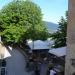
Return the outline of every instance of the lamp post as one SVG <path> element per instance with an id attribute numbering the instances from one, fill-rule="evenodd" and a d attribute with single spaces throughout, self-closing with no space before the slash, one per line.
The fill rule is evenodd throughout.
<path id="1" fill-rule="evenodd" d="M 32 32 L 33 30 L 33 38 L 32 36 L 33 39 L 32 50 L 34 50 L 34 45 L 35 47 L 34 43 L 35 37 L 34 39 L 35 35 L 35 29 L 34 22 L 35 16 L 34 13 L 32 17 L 33 23 L 32 28 L 33 28 Z M 34 61 L 35 65 L 35 75 L 40 75 L 38 68 L 38 61 L 36 57 L 35 59 L 37 60 Z"/>
<path id="2" fill-rule="evenodd" d="M 32 46 L 33 44 L 32 48 L 34 51 L 34 38 L 35 34 L 34 27 L 34 13 L 32 17 L 33 23 L 32 27 L 33 37 L 32 35 L 33 41 L 33 43 Z"/>

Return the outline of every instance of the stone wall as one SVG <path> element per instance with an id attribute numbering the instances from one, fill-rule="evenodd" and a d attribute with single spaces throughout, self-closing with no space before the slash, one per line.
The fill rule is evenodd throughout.
<path id="1" fill-rule="evenodd" d="M 75 74 L 75 0 L 69 0 L 68 11 L 68 22 L 67 35 L 67 53 L 66 51 L 67 55 L 66 58 L 65 71 L 65 75 L 73 75 L 74 72 Z"/>

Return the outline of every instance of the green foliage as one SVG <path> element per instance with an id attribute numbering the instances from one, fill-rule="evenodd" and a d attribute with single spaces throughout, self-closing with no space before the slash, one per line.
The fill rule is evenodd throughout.
<path id="1" fill-rule="evenodd" d="M 2 37 L 2 41 L 5 43 L 10 43 L 8 44 L 14 43 L 12 44 L 16 43 L 20 43 L 23 39 L 42 39 L 42 40 L 47 38 L 47 31 L 44 24 L 43 23 L 42 19 L 42 15 L 40 7 L 39 7 L 35 4 L 33 2 L 29 1 L 25 0 L 27 1 L 21 1 L 23 0 L 19 1 L 17 0 L 17 1 L 15 0 L 14 1 L 5 6 L 0 12 L 0 34 Z"/>
<path id="2" fill-rule="evenodd" d="M 58 48 L 58 47 L 63 47 L 63 46 L 66 46 L 66 35 L 67 35 L 67 14 L 66 14 L 66 19 L 62 17 L 61 18 L 60 22 L 59 22 L 59 27 L 58 27 L 58 30 L 56 32 L 52 34 L 52 38 L 55 42 L 54 42 L 54 46 L 53 47 Z M 67 13 L 67 12 L 66 12 Z"/>

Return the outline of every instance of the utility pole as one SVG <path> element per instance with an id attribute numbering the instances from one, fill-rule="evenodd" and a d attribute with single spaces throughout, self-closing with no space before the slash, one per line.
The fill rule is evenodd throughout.
<path id="1" fill-rule="evenodd" d="M 35 37 L 35 27 L 34 23 L 35 17 L 34 12 L 32 17 L 33 23 L 32 27 L 33 29 L 33 47 L 32 45 L 33 48 L 32 49 L 34 50 L 34 45 L 35 47 L 34 43 Z M 34 61 L 35 65 L 35 75 L 40 75 L 40 73 L 38 67 L 38 60 L 36 56 L 36 61 Z"/>
<path id="2" fill-rule="evenodd" d="M 32 28 L 33 34 L 33 38 L 32 36 L 33 40 L 32 42 L 33 42 L 32 50 L 33 49 L 34 51 L 34 38 L 35 34 L 34 27 L 34 13 L 32 17 L 33 23 L 32 27 L 33 29 Z"/>

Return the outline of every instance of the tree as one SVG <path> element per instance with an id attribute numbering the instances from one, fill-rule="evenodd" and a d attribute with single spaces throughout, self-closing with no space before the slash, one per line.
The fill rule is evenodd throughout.
<path id="1" fill-rule="evenodd" d="M 12 44 L 16 43 L 20 43 L 22 41 L 26 39 L 45 39 L 48 37 L 43 35 L 48 35 L 47 34 L 46 28 L 42 20 L 42 15 L 40 7 L 33 3 L 34 2 L 29 1 L 25 0 L 27 1 L 20 0 L 22 1 L 15 0 L 14 1 L 10 3 L 1 9 L 0 14 L 0 34 L 2 37 L 2 41 L 5 43 L 11 44 L 12 42 Z M 40 35 L 41 33 L 42 35 Z"/>
<path id="2" fill-rule="evenodd" d="M 67 29 L 67 18 L 68 14 L 67 16 L 68 13 L 66 11 L 66 18 L 62 17 L 61 16 L 61 20 L 59 22 L 59 26 L 57 31 L 51 35 L 51 36 L 54 41 L 54 46 L 52 47 L 56 48 L 66 46 L 66 41 Z"/>

